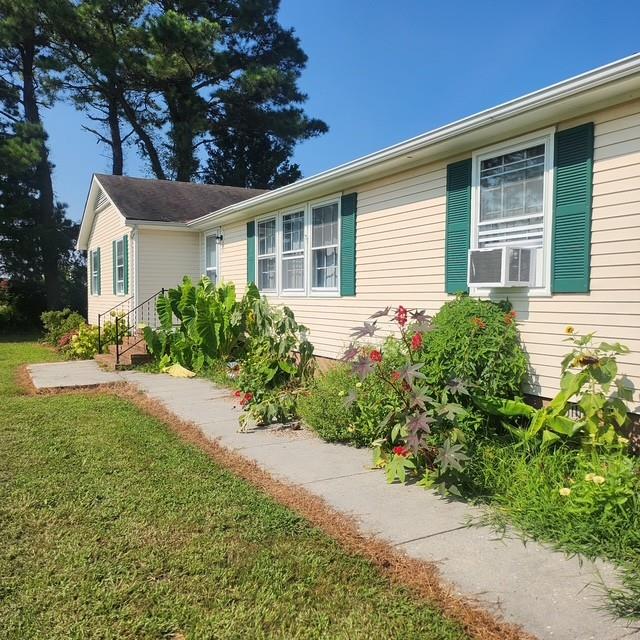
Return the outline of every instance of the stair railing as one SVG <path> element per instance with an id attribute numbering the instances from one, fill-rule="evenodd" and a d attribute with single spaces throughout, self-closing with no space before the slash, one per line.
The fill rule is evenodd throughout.
<path id="1" fill-rule="evenodd" d="M 133 300 L 133 296 L 132 296 L 118 303 L 103 313 L 99 313 L 97 317 L 98 335 L 98 353 L 102 353 L 102 320 L 105 316 L 109 316 L 115 311 L 116 313 L 116 320 L 117 318 L 118 311 L 116 311 L 119 307 L 124 307 L 124 305 L 130 305 L 131 301 Z"/>
<path id="2" fill-rule="evenodd" d="M 156 302 L 159 297 L 163 296 L 167 290 L 163 288 L 124 314 L 116 315 L 115 320 L 115 347 L 116 365 L 120 364 L 120 358 L 126 353 L 145 340 L 144 335 L 138 332 L 140 324 L 148 326 L 156 327 L 158 323 L 156 309 Z M 135 338 L 129 341 L 124 349 L 124 337 Z"/>

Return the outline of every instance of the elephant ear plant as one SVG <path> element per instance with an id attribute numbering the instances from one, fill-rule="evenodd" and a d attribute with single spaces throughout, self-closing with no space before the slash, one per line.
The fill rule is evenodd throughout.
<path id="1" fill-rule="evenodd" d="M 354 341 L 343 356 L 344 361 L 351 362 L 354 373 L 361 379 L 376 375 L 399 401 L 379 425 L 380 438 L 373 443 L 375 464 L 385 468 L 388 482 L 400 481 L 404 483 L 408 477 L 414 477 L 426 486 L 434 485 L 443 493 L 460 494 L 456 484 L 457 474 L 462 471 L 467 458 L 462 431 L 457 428 L 457 420 L 467 412 L 455 399 L 456 394 L 467 393 L 461 384 L 452 384 L 435 393 L 426 385 L 423 369 L 426 363 L 419 359 L 425 334 L 432 329 L 429 317 L 423 311 L 399 306 L 393 310 L 389 307 L 373 314 L 363 326 L 354 328 L 352 334 Z M 399 331 L 404 363 L 394 368 L 385 367 L 385 350 L 361 344 L 360 339 L 373 337 L 378 329 L 378 319 L 391 316 Z M 357 397 L 358 389 L 354 390 L 345 400 L 352 403 Z"/>

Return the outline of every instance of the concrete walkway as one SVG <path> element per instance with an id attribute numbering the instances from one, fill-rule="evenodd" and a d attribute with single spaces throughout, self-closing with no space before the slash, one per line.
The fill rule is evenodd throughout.
<path id="1" fill-rule="evenodd" d="M 178 379 L 163 375 L 128 372 L 109 374 L 108 382 L 119 380 L 133 384 L 181 418 L 196 423 L 207 436 L 253 460 L 275 476 L 321 497 L 333 508 L 355 517 L 363 532 L 380 537 L 414 557 L 438 564 L 443 577 L 465 596 L 477 599 L 491 610 L 500 612 L 507 621 L 517 623 L 539 638 L 562 640 L 616 640 L 640 636 L 635 629 L 609 617 L 602 609 L 605 603 L 601 584 L 615 584 L 615 572 L 610 565 L 571 558 L 533 542 L 525 544 L 515 537 L 502 538 L 486 527 L 467 527 L 465 523 L 481 514 L 480 510 L 462 503 L 446 501 L 432 492 L 413 486 L 388 485 L 382 472 L 370 470 L 371 456 L 369 451 L 327 443 L 304 431 L 278 431 L 257 429 L 244 433 L 237 432 L 240 410 L 235 407 L 230 392 L 202 379 Z M 94 370 L 90 375 L 86 361 L 29 366 L 36 389 L 86 384 L 88 379 L 97 380 L 102 372 Z"/>

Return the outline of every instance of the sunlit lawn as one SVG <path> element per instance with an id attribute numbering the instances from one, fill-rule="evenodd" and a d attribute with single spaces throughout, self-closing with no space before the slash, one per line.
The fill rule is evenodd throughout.
<path id="1" fill-rule="evenodd" d="M 56 354 L 33 342 L 0 342 L 0 637 L 20 639 L 85 638 L 287 638 L 417 638 L 429 640 L 466 638 L 462 631 L 433 608 L 388 583 L 368 561 L 345 554 L 334 541 L 239 478 L 218 467 L 202 453 L 178 440 L 165 426 L 143 414 L 127 401 L 104 395 L 65 395 L 37 397 L 22 395 L 14 381 L 14 369 L 21 363 L 56 359 Z"/>

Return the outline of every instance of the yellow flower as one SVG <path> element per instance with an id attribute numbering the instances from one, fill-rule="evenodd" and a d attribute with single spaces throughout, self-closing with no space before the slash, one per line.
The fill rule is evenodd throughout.
<path id="1" fill-rule="evenodd" d="M 352 426 L 351 426 L 347 428 L 347 431 L 351 433 L 355 431 L 355 428 Z"/>
<path id="2" fill-rule="evenodd" d="M 593 483 L 599 485 L 603 484 L 605 482 L 605 478 L 604 477 L 599 475 L 595 475 L 592 480 Z"/>
<path id="3" fill-rule="evenodd" d="M 356 383 L 355 387 L 357 388 L 361 388 L 363 386 L 362 383 L 363 382 L 360 382 Z"/>
<path id="4" fill-rule="evenodd" d="M 573 335 L 575 332 L 575 327 L 574 327 L 570 325 L 564 328 L 566 329 L 564 330 L 565 334 L 569 335 Z"/>
<path id="5" fill-rule="evenodd" d="M 563 487 L 559 489 L 559 494 L 564 497 L 566 497 L 570 495 L 571 493 L 571 489 L 567 487 Z"/>
<path id="6" fill-rule="evenodd" d="M 595 474 L 593 473 L 587 473 L 585 476 L 585 481 L 590 482 L 592 482 L 595 476 Z"/>
<path id="7" fill-rule="evenodd" d="M 346 392 L 342 390 L 341 389 L 338 393 L 339 398 L 340 397 L 344 397 L 346 394 Z"/>

